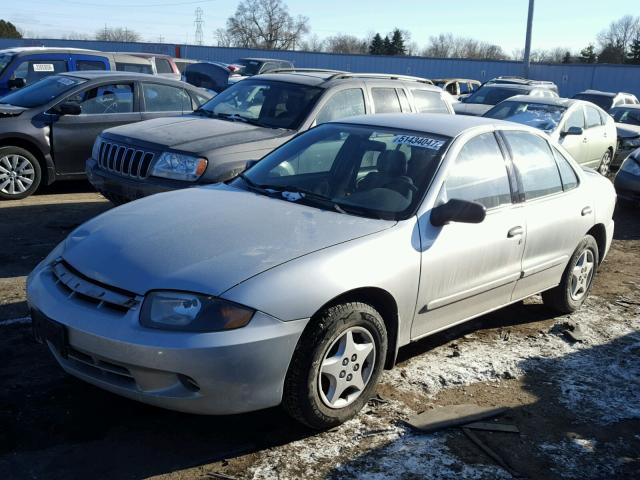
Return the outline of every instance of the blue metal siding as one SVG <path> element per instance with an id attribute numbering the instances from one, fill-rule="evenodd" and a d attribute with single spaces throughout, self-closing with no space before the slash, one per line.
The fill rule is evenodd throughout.
<path id="1" fill-rule="evenodd" d="M 110 42 L 45 39 L 0 39 L 0 49 L 22 46 L 46 46 L 55 47 L 86 48 L 105 51 L 138 52 L 160 53 L 175 56 L 176 46 L 180 48 L 181 57 L 202 60 L 212 60 L 231 62 L 242 57 L 269 57 L 290 60 L 298 67 L 317 68 L 326 68 L 358 72 L 374 72 L 403 74 L 434 78 L 456 77 L 477 79 L 484 81 L 500 75 L 522 75 L 523 67 L 521 63 L 512 61 L 493 61 L 454 59 L 444 59 L 417 57 L 399 57 L 335 54 L 293 51 L 269 51 L 265 50 L 167 44 Z M 585 64 L 532 64 L 530 78 L 553 81 L 558 85 L 561 96 L 570 96 L 580 91 L 591 88 L 607 91 L 624 91 L 633 93 L 640 98 L 640 66 L 623 65 Z"/>

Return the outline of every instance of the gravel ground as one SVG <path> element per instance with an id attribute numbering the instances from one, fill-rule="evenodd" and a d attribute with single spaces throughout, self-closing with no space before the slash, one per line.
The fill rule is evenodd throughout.
<path id="1" fill-rule="evenodd" d="M 401 349 L 398 367 L 385 373 L 377 392 L 383 401 L 372 401 L 357 418 L 331 431 L 314 433 L 293 422 L 278 409 L 238 416 L 202 417 L 166 411 L 116 397 L 63 374 L 43 347 L 32 342 L 24 292 L 25 275 L 74 227 L 112 206 L 83 183 L 62 183 L 22 202 L 0 202 L 0 246 L 0 460 L 0 478 L 84 479 L 89 478 L 148 478 L 179 479 L 215 478 L 220 474 L 239 479 L 302 478 L 399 479 L 491 479 L 512 478 L 510 473 L 485 454 L 457 428 L 430 434 L 413 433 L 403 422 L 409 415 L 439 406 L 468 403 L 509 408 L 500 421 L 518 426 L 520 433 L 476 432 L 477 437 L 522 477 L 534 479 L 565 478 L 569 479 L 640 478 L 640 223 L 637 209 L 617 210 L 614 246 L 596 278 L 592 296 L 578 313 L 556 318 L 535 297 Z M 565 334 L 568 325 L 579 325 L 584 338 L 578 343 Z"/>

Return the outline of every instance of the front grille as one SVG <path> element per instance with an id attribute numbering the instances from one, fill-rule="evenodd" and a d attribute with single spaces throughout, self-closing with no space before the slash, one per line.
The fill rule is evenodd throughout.
<path id="1" fill-rule="evenodd" d="M 102 141 L 100 145 L 98 157 L 98 163 L 101 168 L 107 171 L 131 178 L 142 179 L 147 178 L 151 164 L 155 156 L 154 152 L 138 149 L 112 142 Z"/>
<path id="2" fill-rule="evenodd" d="M 58 260 L 51 265 L 51 269 L 57 284 L 67 293 L 70 298 L 75 298 L 94 305 L 98 308 L 104 307 L 123 312 L 130 310 L 140 303 L 136 295 L 116 288 L 106 286 L 87 278 L 74 269 L 63 260 Z"/>
<path id="3" fill-rule="evenodd" d="M 87 374 L 99 379 L 102 379 L 111 383 L 115 383 L 125 387 L 133 388 L 136 384 L 135 380 L 128 368 L 103 359 L 99 357 L 69 347 L 66 360 L 72 362 L 75 368 L 82 371 Z"/>

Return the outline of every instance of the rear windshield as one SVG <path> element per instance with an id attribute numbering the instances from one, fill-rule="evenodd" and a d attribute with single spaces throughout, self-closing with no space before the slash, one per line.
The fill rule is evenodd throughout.
<path id="1" fill-rule="evenodd" d="M 315 87 L 281 82 L 248 79 L 237 83 L 222 92 L 207 103 L 196 112 L 214 118 L 220 118 L 233 121 L 240 121 L 270 128 L 296 129 L 307 116 L 317 101 L 323 90 Z"/>
<path id="2" fill-rule="evenodd" d="M 258 74 L 262 64 L 262 62 L 254 60 L 245 60 L 241 59 L 233 62 L 233 64 L 242 66 L 243 67 L 238 73 L 243 76 L 252 76 Z"/>
<path id="3" fill-rule="evenodd" d="M 615 122 L 620 123 L 638 126 L 640 126 L 640 109 L 636 108 L 622 108 L 618 107 L 611 110 L 610 114 L 614 118 Z"/>
<path id="4" fill-rule="evenodd" d="M 487 112 L 484 116 L 491 118 L 511 121 L 534 127 L 544 131 L 553 131 L 560 122 L 566 109 L 565 107 L 534 102 L 530 103 L 526 102 L 504 101 Z"/>
<path id="5" fill-rule="evenodd" d="M 4 71 L 7 66 L 11 61 L 13 59 L 13 55 L 11 54 L 0 54 L 0 74 Z"/>
<path id="6" fill-rule="evenodd" d="M 608 96 L 604 95 L 592 94 L 576 94 L 571 98 L 578 99 L 588 101 L 598 106 L 607 112 L 610 109 L 613 103 L 613 97 Z"/>
<path id="7" fill-rule="evenodd" d="M 74 77 L 52 75 L 5 96 L 0 99 L 0 104 L 9 104 L 26 108 L 31 108 L 44 105 L 77 86 L 78 85 L 85 82 L 86 80 Z"/>
<path id="8" fill-rule="evenodd" d="M 116 65 L 116 70 L 121 71 L 138 73 L 153 74 L 153 70 L 150 64 L 142 64 L 126 63 L 122 63 L 118 62 Z"/>
<path id="9" fill-rule="evenodd" d="M 467 103 L 494 105 L 510 97 L 518 95 L 525 95 L 529 93 L 529 89 L 523 88 L 502 87 L 494 86 L 486 86 L 480 88 L 465 100 L 465 103 Z"/>

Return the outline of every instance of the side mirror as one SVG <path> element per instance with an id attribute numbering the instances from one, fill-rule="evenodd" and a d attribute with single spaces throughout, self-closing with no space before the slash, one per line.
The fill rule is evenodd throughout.
<path id="1" fill-rule="evenodd" d="M 245 171 L 251 168 L 259 162 L 259 160 L 250 160 L 246 162 L 244 171 Z"/>
<path id="2" fill-rule="evenodd" d="M 59 115 L 79 115 L 82 113 L 82 109 L 80 105 L 75 103 L 64 103 L 57 106 L 55 110 Z"/>
<path id="3" fill-rule="evenodd" d="M 583 133 L 583 128 L 575 126 L 571 126 L 568 130 L 561 132 L 561 137 L 567 136 L 570 135 L 582 135 Z"/>
<path id="4" fill-rule="evenodd" d="M 18 89 L 22 88 L 26 86 L 26 80 L 23 78 L 15 78 L 8 80 L 7 85 L 10 89 L 14 88 Z"/>
<path id="5" fill-rule="evenodd" d="M 470 223 L 480 223 L 485 219 L 486 213 L 486 208 L 480 203 L 457 199 L 452 199 L 447 202 L 432 209 L 430 219 L 432 225 L 439 227 L 451 222 Z"/>

